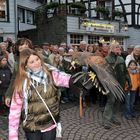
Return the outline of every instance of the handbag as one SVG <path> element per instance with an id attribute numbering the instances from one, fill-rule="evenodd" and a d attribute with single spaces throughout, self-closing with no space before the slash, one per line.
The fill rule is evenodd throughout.
<path id="1" fill-rule="evenodd" d="M 53 120 L 56 126 L 56 136 L 57 138 L 61 138 L 62 136 L 62 127 L 60 122 L 57 123 L 49 108 L 48 106 L 38 91 L 35 87 L 31 81 L 31 84 L 40 98 L 44 104 L 49 113 Z"/>

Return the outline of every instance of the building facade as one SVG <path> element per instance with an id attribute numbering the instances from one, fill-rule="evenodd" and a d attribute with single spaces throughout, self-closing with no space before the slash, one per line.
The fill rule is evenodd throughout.
<path id="1" fill-rule="evenodd" d="M 35 17 L 34 14 L 36 7 L 40 6 L 41 5 L 40 1 L 36 0 L 1 0 L 0 3 L 0 42 L 1 42 L 7 39 L 8 37 L 15 41 L 17 38 L 17 37 L 21 30 L 22 31 L 36 28 L 35 22 L 34 22 Z"/>
<path id="2" fill-rule="evenodd" d="M 140 0 L 115 0 L 115 7 L 120 9 L 125 13 L 124 15 L 124 19 L 127 24 L 128 22 L 128 36 L 129 34 L 128 44 L 140 44 L 140 36 L 139 38 L 140 32 Z"/>
<path id="3" fill-rule="evenodd" d="M 46 8 L 45 19 L 43 23 L 39 23 L 38 26 L 38 35 L 40 42 L 41 43 L 45 41 L 52 43 L 59 43 L 63 41 L 64 43 L 64 41 L 69 45 L 79 45 L 80 41 L 84 40 L 89 44 L 97 43 L 100 39 L 104 39 L 107 43 L 115 39 L 116 40 L 125 48 L 128 44 L 129 36 L 128 37 L 127 23 L 124 18 L 123 13 L 120 9 L 115 9 L 115 1 L 111 0 L 95 0 L 89 1 L 85 0 L 81 1 L 74 1 L 70 0 L 64 1 L 59 0 L 59 1 L 55 0 L 54 2 L 52 1 L 47 1 Z M 55 2 L 55 7 L 54 5 Z M 59 16 L 60 18 L 57 17 Z"/>

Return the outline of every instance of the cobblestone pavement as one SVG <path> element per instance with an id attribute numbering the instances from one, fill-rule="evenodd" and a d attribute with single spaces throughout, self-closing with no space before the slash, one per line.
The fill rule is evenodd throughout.
<path id="1" fill-rule="evenodd" d="M 85 108 L 84 109 L 84 117 L 81 119 L 80 120 L 79 113 L 79 107 L 77 104 L 73 104 L 67 103 L 69 104 L 63 104 L 61 107 L 61 118 L 63 130 L 63 136 L 62 140 L 140 140 L 140 117 L 138 117 L 132 120 L 127 120 L 123 117 L 121 112 L 120 112 L 118 117 L 122 124 L 121 126 L 113 126 L 111 130 L 105 130 L 101 124 L 102 124 L 102 110 L 96 105 L 92 105 L 91 107 Z M 7 117 L 0 116 L 0 138 L 2 138 L 2 140 L 7 140 L 7 135 L 8 131 L 7 126 Z M 21 128 L 20 131 L 20 136 L 19 140 L 25 140 L 24 135 L 24 133 Z"/>

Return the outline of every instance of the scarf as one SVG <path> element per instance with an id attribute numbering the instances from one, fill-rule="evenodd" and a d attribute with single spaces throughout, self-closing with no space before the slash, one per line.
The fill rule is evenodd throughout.
<path id="1" fill-rule="evenodd" d="M 35 87 L 39 85 L 39 84 L 43 84 L 44 86 L 44 92 L 47 92 L 47 88 L 48 82 L 47 75 L 42 69 L 38 71 L 35 72 L 29 69 L 28 68 L 26 72 L 27 74 L 27 75 L 30 80 L 30 84 L 31 86 L 31 82 Z M 23 123 L 26 123 L 28 111 L 28 98 L 31 93 L 31 90 L 27 88 L 27 79 L 25 79 L 23 85 L 23 90 L 24 104 L 25 115 L 25 119 L 24 119 Z"/>
<path id="2" fill-rule="evenodd" d="M 28 79 L 29 77 L 34 86 L 38 86 L 39 84 L 43 84 L 44 86 L 44 92 L 48 91 L 47 90 L 47 87 L 48 81 L 46 73 L 41 69 L 42 70 L 36 71 L 35 72 L 29 69 L 28 69 L 26 73 L 27 73 Z"/>

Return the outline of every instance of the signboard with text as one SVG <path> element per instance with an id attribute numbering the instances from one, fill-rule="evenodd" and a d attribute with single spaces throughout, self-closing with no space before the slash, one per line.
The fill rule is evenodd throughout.
<path id="1" fill-rule="evenodd" d="M 110 24 L 95 23 L 94 22 L 86 21 L 85 21 L 83 23 L 82 21 L 82 26 L 85 27 L 86 31 L 95 32 L 103 32 L 110 33 L 114 33 L 114 26 Z"/>

